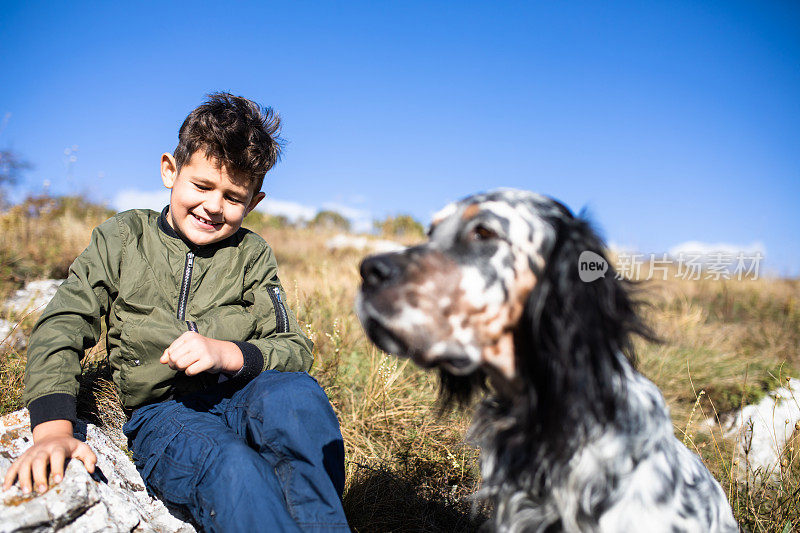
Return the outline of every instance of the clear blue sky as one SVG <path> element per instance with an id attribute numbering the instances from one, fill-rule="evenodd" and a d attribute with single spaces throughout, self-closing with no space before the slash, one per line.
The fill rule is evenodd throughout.
<path id="1" fill-rule="evenodd" d="M 784 274 L 800 274 L 800 5 L 796 2 L 485 2 L 75 3 L 1 2 L 0 14 L 0 115 L 8 118 L 0 136 L 0 147 L 11 147 L 35 165 L 19 190 L 39 190 L 46 179 L 55 193 L 81 192 L 113 204 L 121 190 L 158 191 L 158 155 L 175 147 L 180 121 L 212 90 L 228 90 L 274 107 L 282 114 L 287 145 L 282 162 L 267 177 L 265 189 L 270 197 L 314 207 L 343 206 L 366 218 L 407 211 L 424 222 L 446 202 L 474 192 L 502 186 L 530 189 L 556 197 L 577 210 L 586 205 L 609 241 L 648 252 L 660 252 L 691 240 L 745 247 L 758 243 L 766 250 L 767 265 Z M 77 161 L 68 169 L 64 149 L 75 145 Z"/>

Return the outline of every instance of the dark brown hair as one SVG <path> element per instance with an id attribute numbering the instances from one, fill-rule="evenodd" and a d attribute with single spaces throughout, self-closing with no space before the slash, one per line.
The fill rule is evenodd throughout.
<path id="1" fill-rule="evenodd" d="M 215 159 L 224 166 L 234 179 L 244 181 L 256 193 L 261 190 L 265 173 L 279 160 L 283 141 L 279 136 L 280 118 L 270 107 L 262 108 L 252 100 L 222 92 L 209 94 L 206 101 L 191 112 L 184 121 L 179 131 L 179 142 L 174 152 L 178 172 L 189 161 L 194 153 L 202 149 L 207 157 Z"/>

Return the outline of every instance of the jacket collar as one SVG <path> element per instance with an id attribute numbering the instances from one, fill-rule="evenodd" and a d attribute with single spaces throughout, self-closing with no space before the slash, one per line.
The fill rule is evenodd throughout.
<path id="1" fill-rule="evenodd" d="M 175 230 L 168 222 L 166 217 L 169 209 L 169 204 L 162 209 L 157 221 L 159 229 L 164 233 L 171 237 L 183 240 L 188 245 L 189 243 L 178 234 Z"/>

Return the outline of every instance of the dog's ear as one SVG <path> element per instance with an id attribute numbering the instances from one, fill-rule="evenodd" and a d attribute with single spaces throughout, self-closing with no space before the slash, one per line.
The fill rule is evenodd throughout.
<path id="1" fill-rule="evenodd" d="M 603 243 L 588 221 L 582 216 L 570 216 L 554 216 L 550 221 L 556 232 L 555 243 L 541 275 L 529 297 L 515 336 L 515 341 L 520 375 L 532 385 L 531 412 L 535 419 L 531 421 L 548 441 L 556 437 L 565 424 L 565 409 L 592 415 L 600 423 L 613 419 L 619 394 L 612 389 L 625 381 L 620 378 L 626 356 L 632 360 L 631 333 L 637 333 L 649 338 L 653 337 L 637 316 L 634 302 L 629 295 L 629 282 L 618 278 L 614 269 L 607 259 Z M 609 264 L 605 276 L 589 282 L 583 282 L 579 276 L 579 257 L 583 251 L 592 251 Z"/>

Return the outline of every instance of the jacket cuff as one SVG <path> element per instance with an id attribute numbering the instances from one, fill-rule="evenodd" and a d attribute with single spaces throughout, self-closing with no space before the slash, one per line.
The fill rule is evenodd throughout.
<path id="1" fill-rule="evenodd" d="M 76 398 L 72 395 L 67 393 L 53 393 L 38 398 L 30 402 L 28 406 L 31 430 L 39 424 L 53 420 L 67 420 L 75 424 L 77 421 Z"/>
<path id="2" fill-rule="evenodd" d="M 248 381 L 256 377 L 262 372 L 264 363 L 263 355 L 259 348 L 252 343 L 246 342 L 234 341 L 234 344 L 241 350 L 243 357 L 243 367 L 229 378 Z"/>

